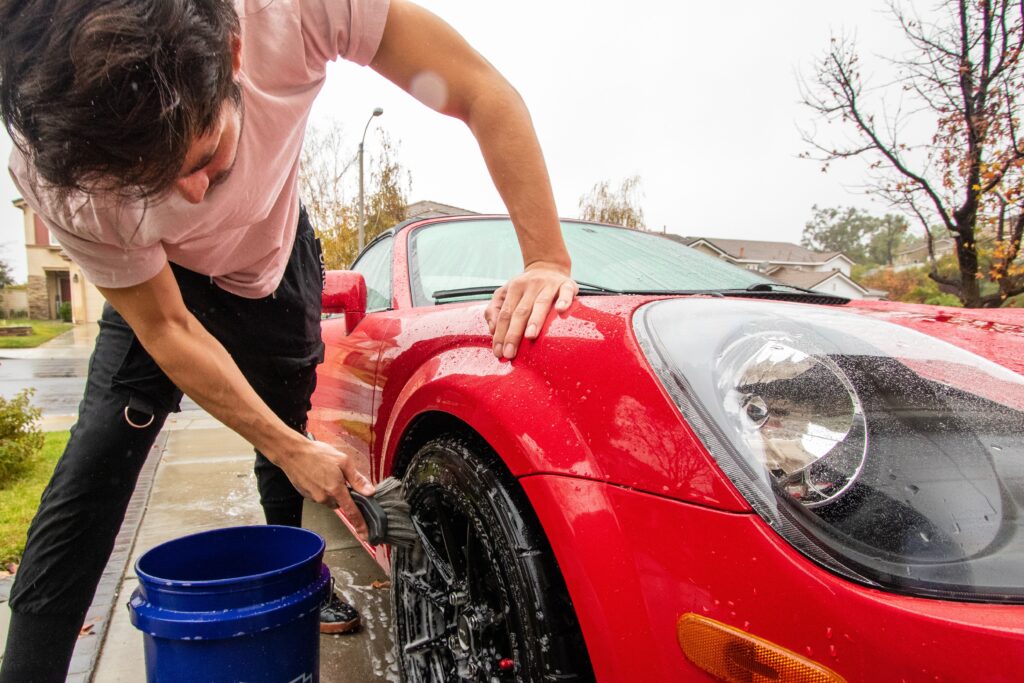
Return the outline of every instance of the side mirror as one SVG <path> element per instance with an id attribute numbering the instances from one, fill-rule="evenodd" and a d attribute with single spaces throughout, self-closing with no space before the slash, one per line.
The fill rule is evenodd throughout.
<path id="1" fill-rule="evenodd" d="M 346 326 L 350 332 L 366 316 L 367 294 L 365 280 L 362 274 L 354 271 L 338 270 L 330 270 L 326 272 L 325 284 L 322 295 L 322 312 L 330 314 L 345 314 Z"/>

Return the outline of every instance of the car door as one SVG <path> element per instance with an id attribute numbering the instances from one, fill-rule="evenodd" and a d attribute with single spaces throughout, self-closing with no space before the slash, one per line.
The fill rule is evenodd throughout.
<path id="1" fill-rule="evenodd" d="M 379 313 L 388 310 L 391 304 L 391 267 L 393 238 L 389 234 L 372 243 L 351 268 L 364 276 L 367 289 L 367 315 L 349 331 L 344 316 L 334 316 L 322 321 L 322 331 L 325 348 L 325 360 L 318 370 L 316 390 L 311 401 L 310 430 L 316 438 L 355 456 L 362 472 L 373 472 L 369 462 L 372 449 L 372 426 L 375 394 L 377 390 L 377 370 L 380 348 L 389 324 Z"/>

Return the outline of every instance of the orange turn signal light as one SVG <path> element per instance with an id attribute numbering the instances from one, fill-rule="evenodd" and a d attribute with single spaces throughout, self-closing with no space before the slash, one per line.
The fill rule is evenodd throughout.
<path id="1" fill-rule="evenodd" d="M 693 613 L 688 613 L 680 617 L 677 623 L 677 638 L 684 655 L 694 664 L 718 679 L 732 683 L 845 683 L 843 678 L 829 669 L 789 650 L 725 624 Z"/>

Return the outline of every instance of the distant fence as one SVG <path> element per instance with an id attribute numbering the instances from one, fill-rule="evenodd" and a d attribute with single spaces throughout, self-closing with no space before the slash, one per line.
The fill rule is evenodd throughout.
<path id="1" fill-rule="evenodd" d="M 12 318 L 16 317 L 23 318 L 28 317 L 28 293 L 26 289 L 22 288 L 4 288 L 0 290 L 0 317 L 5 318 Z"/>

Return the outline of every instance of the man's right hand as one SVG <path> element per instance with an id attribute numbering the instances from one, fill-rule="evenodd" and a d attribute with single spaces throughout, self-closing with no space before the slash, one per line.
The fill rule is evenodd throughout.
<path id="1" fill-rule="evenodd" d="M 297 438 L 286 450 L 272 459 L 285 473 L 293 485 L 304 497 L 335 509 L 340 508 L 361 538 L 368 538 L 365 522 L 349 495 L 349 487 L 364 495 L 373 495 L 375 488 L 368 478 L 358 471 L 355 465 L 355 459 L 324 443 L 304 438 L 297 434 Z"/>

